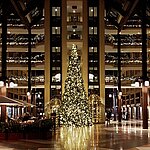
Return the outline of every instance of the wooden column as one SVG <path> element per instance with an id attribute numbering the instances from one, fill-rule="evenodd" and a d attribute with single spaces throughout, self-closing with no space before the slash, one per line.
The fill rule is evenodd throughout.
<path id="1" fill-rule="evenodd" d="M 2 105 L 1 108 L 1 122 L 5 122 L 6 120 L 6 105 Z"/>
<path id="2" fill-rule="evenodd" d="M 142 22 L 141 26 L 142 30 L 142 77 L 143 81 L 142 92 L 142 107 L 143 123 L 143 129 L 148 129 L 148 113 L 147 104 L 148 94 L 148 90 L 146 86 L 144 84 L 147 79 L 147 38 L 146 23 L 146 0 L 144 0 L 141 2 L 142 12 L 142 20 L 141 18 Z"/>
<path id="3" fill-rule="evenodd" d="M 28 97 L 28 103 L 31 103 L 31 93 L 32 95 L 31 90 L 31 28 L 29 28 L 28 31 L 28 91 L 30 94 Z M 31 106 L 28 106 L 28 112 L 31 113 Z"/>
<path id="4" fill-rule="evenodd" d="M 6 6 L 7 8 L 7 3 L 5 2 L 3 3 L 2 12 L 2 59 L 1 57 L 2 62 L 1 67 L 2 77 L 2 81 L 4 81 L 4 85 L 5 86 L 1 87 L 0 92 L 0 94 L 6 96 L 6 86 L 7 70 L 7 62 L 6 64 L 7 56 L 7 52 L 6 54 L 7 48 L 7 11 Z M 1 121 L 4 122 L 6 121 L 6 105 L 2 105 L 1 108 Z"/>
<path id="5" fill-rule="evenodd" d="M 122 116 L 121 107 L 122 103 L 121 94 L 121 61 L 120 56 L 121 58 L 120 54 L 121 56 L 121 45 L 120 32 L 118 28 L 118 122 L 121 122 Z"/>
<path id="6" fill-rule="evenodd" d="M 83 0 L 83 4 L 82 2 L 83 7 L 82 14 L 81 14 L 83 18 L 83 20 L 82 24 L 84 28 L 83 27 L 82 35 L 83 39 L 83 43 L 81 58 L 82 61 L 81 62 L 82 75 L 84 82 L 85 91 L 86 91 L 88 97 L 88 13 L 85 13 L 88 11 L 87 0 Z"/>
<path id="7" fill-rule="evenodd" d="M 49 106 L 50 98 L 50 85 L 51 87 L 50 82 L 50 2 L 49 0 L 45 0 L 45 5 L 44 9 L 45 19 L 46 20 L 44 24 L 45 29 L 44 27 L 45 41 L 44 45 L 45 53 L 45 62 L 44 71 L 45 77 L 44 92 L 44 111 L 46 116 L 49 117 L 50 117 L 50 110 Z"/>
<path id="8" fill-rule="evenodd" d="M 7 48 L 7 10 L 5 5 L 7 5 L 5 1 L 2 8 L 2 14 L 3 12 L 2 19 L 2 67 L 1 65 L 2 69 L 1 72 L 2 70 L 2 80 L 4 81 L 5 85 L 6 85 L 5 81 L 6 82 L 7 73 L 6 71 L 7 65 L 6 67 L 7 63 L 6 64 L 7 56 L 7 52 L 6 54 Z"/>
<path id="9" fill-rule="evenodd" d="M 104 5 L 105 1 L 103 0 L 99 0 L 99 14 L 98 12 L 99 16 L 99 68 L 100 66 L 99 71 L 99 75 L 100 81 L 99 85 L 100 89 L 100 96 L 101 102 L 105 108 L 105 27 L 104 14 L 105 8 L 104 8 L 105 6 Z M 102 110 L 100 116 L 101 114 L 101 123 L 104 123 L 105 121 L 105 109 L 100 108 L 102 109 L 100 110 Z"/>
<path id="10" fill-rule="evenodd" d="M 19 106 L 19 116 L 22 116 L 23 115 L 22 110 L 22 106 Z"/>
<path id="11" fill-rule="evenodd" d="M 33 105 L 33 112 L 32 110 L 33 116 L 36 116 L 36 101 L 35 90 L 34 88 L 34 95 L 32 95 L 32 97 L 33 103 L 31 104 L 35 105 L 34 107 Z"/>

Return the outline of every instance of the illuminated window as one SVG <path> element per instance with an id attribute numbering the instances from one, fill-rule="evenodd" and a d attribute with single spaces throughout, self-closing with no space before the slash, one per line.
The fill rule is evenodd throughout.
<path id="1" fill-rule="evenodd" d="M 97 27 L 89 27 L 89 34 L 92 35 L 92 34 L 96 35 L 97 33 Z"/>
<path id="2" fill-rule="evenodd" d="M 61 86 L 59 85 L 51 85 L 51 88 L 54 89 L 61 89 Z"/>
<path id="3" fill-rule="evenodd" d="M 60 16 L 60 7 L 52 7 L 52 16 Z"/>
<path id="4" fill-rule="evenodd" d="M 60 67 L 52 67 L 52 70 L 60 70 Z"/>
<path id="5" fill-rule="evenodd" d="M 60 47 L 52 47 L 52 52 L 60 52 Z"/>
<path id="6" fill-rule="evenodd" d="M 89 16 L 92 17 L 92 16 L 96 17 L 97 15 L 97 7 L 89 7 Z"/>
<path id="7" fill-rule="evenodd" d="M 98 68 L 96 67 L 89 67 L 89 70 L 98 70 Z"/>
<path id="8" fill-rule="evenodd" d="M 93 52 L 96 53 L 97 51 L 97 47 L 89 47 L 89 52 Z"/>
<path id="9" fill-rule="evenodd" d="M 60 27 L 52 27 L 52 34 L 60 34 Z"/>
<path id="10" fill-rule="evenodd" d="M 98 68 L 96 67 L 94 67 L 94 70 L 98 70 Z"/>
<path id="11" fill-rule="evenodd" d="M 100 87 L 97 85 L 89 85 L 89 89 L 98 89 Z"/>
<path id="12" fill-rule="evenodd" d="M 57 59 L 53 59 L 52 62 L 56 62 L 54 63 L 59 62 L 62 60 Z"/>
<path id="13" fill-rule="evenodd" d="M 93 74 L 89 74 L 89 82 L 98 82 L 98 76 Z"/>
<path id="14" fill-rule="evenodd" d="M 52 82 L 60 82 L 61 80 L 61 74 L 59 73 L 54 76 L 52 76 Z"/>

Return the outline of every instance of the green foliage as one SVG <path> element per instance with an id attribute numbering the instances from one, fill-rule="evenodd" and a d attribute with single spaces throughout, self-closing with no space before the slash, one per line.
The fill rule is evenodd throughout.
<path id="1" fill-rule="evenodd" d="M 71 53 L 71 55 L 68 68 L 67 71 L 67 77 L 65 81 L 65 87 L 64 92 L 60 109 L 60 118 L 61 124 L 68 126 L 87 126 L 92 124 L 91 111 L 90 113 L 89 106 L 87 96 L 85 90 L 81 72 L 81 68 L 80 63 L 78 56 L 76 47 L 73 45 Z"/>

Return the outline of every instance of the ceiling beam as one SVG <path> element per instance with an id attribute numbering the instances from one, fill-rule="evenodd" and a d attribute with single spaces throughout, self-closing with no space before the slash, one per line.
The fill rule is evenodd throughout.
<path id="1" fill-rule="evenodd" d="M 25 25 L 27 29 L 30 29 L 30 24 L 28 20 L 23 14 L 24 14 L 23 11 L 20 7 L 18 3 L 14 0 L 10 0 L 15 10 L 19 16 L 22 21 Z"/>
<path id="2" fill-rule="evenodd" d="M 26 8 L 25 4 L 21 1 L 19 1 L 19 3 L 22 9 L 24 16 L 25 17 L 26 17 L 29 23 L 31 23 L 31 19 L 32 21 L 30 14 L 28 12 L 27 14 L 25 13 L 26 9 Z"/>
<path id="3" fill-rule="evenodd" d="M 129 5 L 126 10 L 127 10 L 126 13 L 126 15 L 122 17 L 119 24 L 119 29 L 118 27 L 119 31 L 121 31 L 123 27 L 127 22 L 129 18 L 135 9 L 135 8 L 137 5 L 139 1 L 140 0 L 132 0 L 130 4 Z"/>

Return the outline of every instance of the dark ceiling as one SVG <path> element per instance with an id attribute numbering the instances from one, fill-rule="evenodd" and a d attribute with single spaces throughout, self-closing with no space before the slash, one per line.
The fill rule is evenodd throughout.
<path id="1" fill-rule="evenodd" d="M 1 0 L 0 5 L 0 9 L 1 14 L 5 14 L 6 11 L 6 13 L 10 21 L 10 22 L 14 20 L 15 21 L 18 23 L 23 23 L 27 29 L 31 27 L 37 23 L 43 16 L 44 0 Z M 2 23 L 2 19 L 1 17 L 1 21 Z"/>
<path id="2" fill-rule="evenodd" d="M 133 22 L 138 24 L 140 23 L 139 20 L 140 19 L 142 15 L 141 12 L 143 5 L 142 5 L 144 1 L 145 1 L 146 5 L 147 18 L 147 22 L 149 22 L 150 18 L 149 14 L 150 14 L 150 0 L 105 0 L 106 18 L 107 22 L 108 22 L 121 30 L 124 26 L 124 25 L 129 23 L 132 22 L 133 24 L 132 20 L 137 20 Z M 36 24 L 43 16 L 44 0 L 1 0 L 0 4 L 1 14 L 2 12 L 3 7 L 5 12 L 5 9 L 8 15 L 9 13 L 11 17 L 9 18 L 18 18 L 18 24 L 19 22 L 19 21 L 25 25 L 27 29 L 28 28 L 29 28 Z"/>
<path id="3" fill-rule="evenodd" d="M 132 27 L 140 27 L 141 23 L 142 15 L 142 9 L 145 9 L 146 11 L 146 21 L 148 26 L 149 26 L 150 20 L 150 1 L 148 0 L 105 0 L 106 16 L 106 20 L 107 24 L 110 24 L 114 26 L 118 29 L 121 30 L 129 25 L 136 25 Z M 145 3 L 145 7 L 144 5 Z"/>
<path id="4" fill-rule="evenodd" d="M 147 27 L 149 27 L 150 21 L 150 2 L 149 0 L 105 0 L 105 5 L 106 13 L 105 20 L 106 28 L 113 28 L 121 30 L 127 28 L 141 28 L 141 20 L 142 16 L 141 9 L 142 11 L 144 1 L 145 1 L 146 5 L 146 19 Z M 41 27 L 39 26 L 43 27 L 44 23 L 43 8 L 44 10 L 44 0 L 0 0 L 0 14 L 5 14 L 9 17 L 7 18 L 8 22 L 8 26 L 12 26 L 23 27 L 27 29 L 37 27 L 35 26 Z M 135 45 L 140 45 L 141 41 L 141 36 L 139 35 L 122 35 L 121 38 L 121 42 L 125 45 L 131 45 L 135 43 Z M 10 37 L 10 41 L 13 40 L 18 41 L 14 39 L 19 37 L 22 39 L 20 40 L 18 39 L 19 43 L 21 41 L 26 41 L 26 35 L 11 35 L 7 36 Z M 116 37 L 115 35 L 111 35 L 111 40 L 105 40 L 108 42 L 112 43 L 116 46 Z M 0 15 L 0 27 L 2 24 L 2 19 L 3 21 L 2 15 Z M 36 40 L 37 35 L 33 35 L 32 39 Z M 40 39 L 44 40 L 43 35 L 40 35 L 43 37 Z"/>
<path id="5" fill-rule="evenodd" d="M 1 0 L 0 3 L 0 26 L 2 26 L 3 19 L 3 15 L 5 17 L 7 17 L 7 26 L 10 27 L 24 28 L 27 29 L 34 28 L 39 27 L 37 28 L 43 27 L 44 23 L 43 8 L 44 10 L 44 0 Z M 27 34 L 14 34 L 8 33 L 7 37 L 8 45 L 25 46 L 27 46 L 28 37 Z M 31 39 L 32 45 L 33 45 L 44 40 L 44 38 L 42 34 L 40 35 L 32 34 Z"/>

